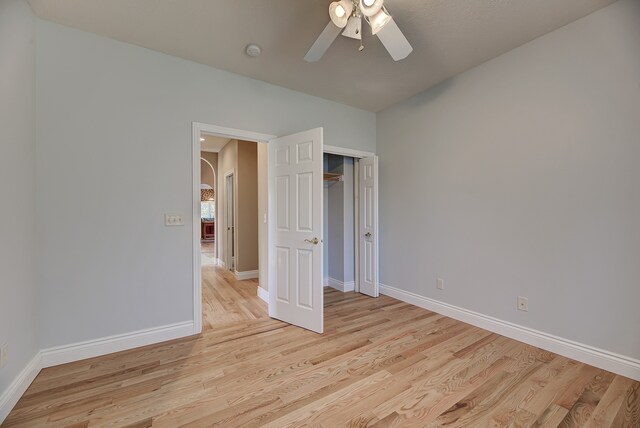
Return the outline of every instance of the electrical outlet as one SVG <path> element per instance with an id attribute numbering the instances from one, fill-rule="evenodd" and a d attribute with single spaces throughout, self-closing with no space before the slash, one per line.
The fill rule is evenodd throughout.
<path id="1" fill-rule="evenodd" d="M 442 278 L 438 278 L 437 281 L 437 285 L 436 283 L 437 289 L 443 290 L 444 288 L 444 282 Z"/>
<path id="2" fill-rule="evenodd" d="M 9 344 L 5 343 L 0 347 L 0 368 L 4 368 L 8 363 L 8 345 Z"/>
<path id="3" fill-rule="evenodd" d="M 519 296 L 517 300 L 517 306 L 518 310 L 524 311 L 528 311 L 528 299 L 525 297 Z"/>

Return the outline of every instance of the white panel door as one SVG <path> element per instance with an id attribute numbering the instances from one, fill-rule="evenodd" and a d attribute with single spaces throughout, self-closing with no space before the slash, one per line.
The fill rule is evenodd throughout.
<path id="1" fill-rule="evenodd" d="M 359 272 L 360 292 L 373 297 L 379 297 L 378 258 L 378 156 L 371 156 L 359 160 L 359 175 L 358 179 L 359 185 L 359 258 Z"/>
<path id="2" fill-rule="evenodd" d="M 323 136 L 322 127 L 275 139 L 269 142 L 269 251 L 269 316 L 319 333 L 323 333 L 323 285 L 322 281 L 323 253 L 322 232 L 323 188 Z"/>

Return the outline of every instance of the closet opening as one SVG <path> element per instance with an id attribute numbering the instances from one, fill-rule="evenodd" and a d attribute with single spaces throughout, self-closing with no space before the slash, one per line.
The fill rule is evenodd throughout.
<path id="1" fill-rule="evenodd" d="M 355 197 L 354 158 L 324 152 L 323 165 L 324 178 L 323 195 L 323 238 L 324 244 L 323 270 L 324 286 L 333 288 L 343 292 L 355 292 L 355 269 L 356 263 L 355 240 Z"/>

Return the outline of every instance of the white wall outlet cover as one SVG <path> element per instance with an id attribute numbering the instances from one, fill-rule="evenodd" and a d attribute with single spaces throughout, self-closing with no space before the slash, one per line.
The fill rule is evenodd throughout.
<path id="1" fill-rule="evenodd" d="M 528 311 L 528 299 L 525 297 L 519 296 L 517 300 L 517 306 L 518 310 L 524 311 Z"/>
<path id="2" fill-rule="evenodd" d="M 443 290 L 444 288 L 444 283 L 443 279 L 439 278 L 437 280 L 437 285 L 436 283 L 437 289 Z"/>
<path id="3" fill-rule="evenodd" d="M 182 216 L 180 215 L 175 215 L 165 214 L 165 226 L 182 226 L 184 225 L 184 221 Z"/>

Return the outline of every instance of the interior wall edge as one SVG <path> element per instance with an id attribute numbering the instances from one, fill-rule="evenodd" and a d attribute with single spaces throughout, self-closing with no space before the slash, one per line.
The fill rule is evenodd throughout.
<path id="1" fill-rule="evenodd" d="M 36 126 L 36 16 L 26 0 L 1 0 L 0 5 L 0 136 L 0 192 L 5 219 L 0 226 L 0 322 L 0 345 L 8 347 L 6 362 L 0 370 L 0 424 L 22 393 L 35 377 L 40 337 L 39 320 L 37 311 L 39 286 L 37 266 L 34 267 L 39 240 L 35 226 L 38 216 L 38 204 L 36 196 Z"/>
<path id="2" fill-rule="evenodd" d="M 0 396 L 0 423 L 1 425 L 11 411 L 42 369 L 41 352 L 38 352 L 16 377 L 14 379 Z"/>

